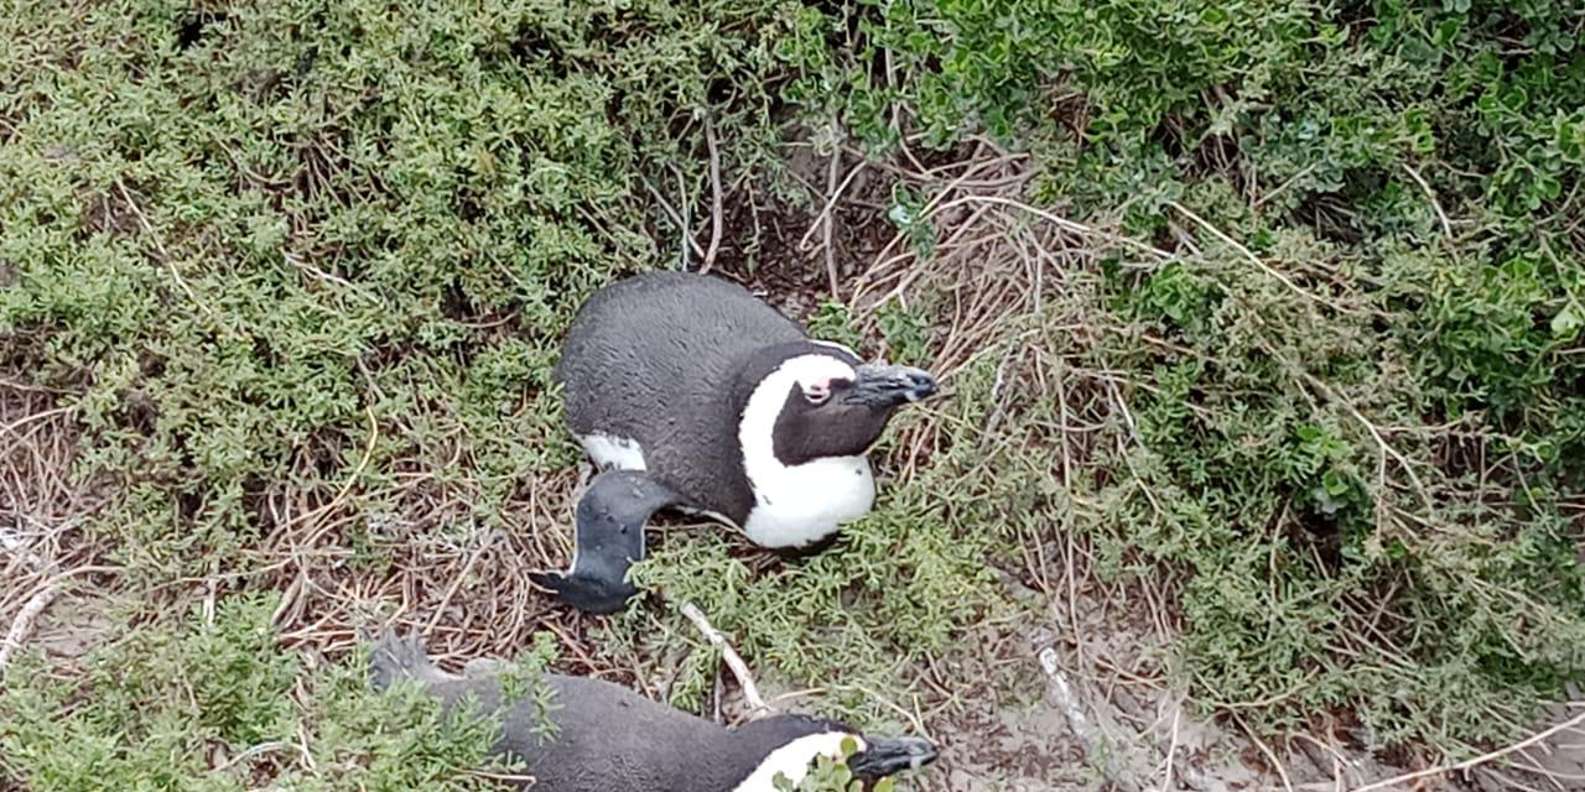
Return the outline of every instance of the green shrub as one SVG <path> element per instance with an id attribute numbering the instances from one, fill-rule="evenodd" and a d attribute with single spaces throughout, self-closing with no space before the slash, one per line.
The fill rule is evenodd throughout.
<path id="1" fill-rule="evenodd" d="M 1119 441 L 1089 460 L 1074 492 L 1100 507 L 1045 515 L 1051 525 L 1067 518 L 1098 541 L 1105 571 L 1181 582 L 1183 680 L 1209 709 L 1233 702 L 1256 724 L 1295 729 L 1316 713 L 1345 705 L 1365 724 L 1358 739 L 1375 747 L 1427 741 L 1454 753 L 1522 730 L 1534 707 L 1584 671 L 1582 579 L 1567 496 L 1584 482 L 1585 358 L 1578 354 L 1585 241 L 1578 233 L 1584 67 L 1579 3 L 1424 2 L 1224 4 L 1154 0 L 946 2 L 860 4 L 847 23 L 861 32 L 845 74 L 806 76 L 795 98 L 822 96 L 821 106 L 882 151 L 904 131 L 923 131 L 925 145 L 947 152 L 975 131 L 1031 153 L 1040 170 L 1029 196 L 1091 223 L 1115 223 L 1160 245 L 1188 236 L 1197 242 L 1167 263 L 1108 261 L 1067 281 L 1101 289 L 1077 310 L 1087 327 L 1115 328 L 1087 346 L 1057 334 L 1042 345 L 1081 366 L 1111 372 L 1128 388 L 1108 400 Z M 1185 211 L 1245 244 L 1249 253 L 1229 247 Z M 1029 426 L 1049 425 L 1057 416 L 1035 409 L 1019 416 Z M 1247 260 L 1287 275 L 1283 283 Z"/>
<path id="2" fill-rule="evenodd" d="M 61 681 L 32 659 L 8 673 L 6 690 L 0 696 L 0 744 L 4 767 L 35 790 L 238 790 L 254 788 L 259 772 L 293 788 L 335 790 L 394 788 L 479 789 L 488 785 L 470 771 L 488 765 L 487 754 L 500 729 L 497 719 L 462 720 L 441 716 L 438 701 L 406 686 L 387 695 L 375 694 L 357 661 L 309 671 L 294 654 L 278 648 L 270 620 L 276 598 L 240 596 L 221 599 L 210 623 L 198 609 L 169 624 L 143 625 L 85 657 L 88 673 L 81 679 Z"/>
<path id="3" fill-rule="evenodd" d="M 136 538 L 139 571 L 159 579 L 228 561 L 265 532 L 259 499 L 273 483 L 288 480 L 327 499 L 345 484 L 375 483 L 395 459 L 447 454 L 437 439 L 460 434 L 487 483 L 474 514 L 491 525 L 517 474 L 571 464 L 548 379 L 561 333 L 589 290 L 625 271 L 671 264 L 649 239 L 645 163 L 679 163 L 694 177 L 704 169 L 684 153 L 703 133 L 670 134 L 672 125 L 710 110 L 734 130 L 729 155 L 748 160 L 762 144 L 764 86 L 781 66 L 770 50 L 778 29 L 763 3 L 601 5 L 500 2 L 408 6 L 302 1 L 198 13 L 179 3 L 120 2 L 83 10 L 34 5 L 4 23 L 17 45 L 0 57 L 6 130 L 0 162 L 0 257 L 10 273 L 0 297 L 0 332 L 38 363 L 27 379 L 76 391 L 75 416 L 88 430 L 85 468 L 119 474 L 130 487 L 107 530 Z M 343 480 L 362 455 L 371 422 L 406 431 L 382 433 L 360 481 Z M 737 86 L 728 101 L 710 94 L 726 82 Z"/>

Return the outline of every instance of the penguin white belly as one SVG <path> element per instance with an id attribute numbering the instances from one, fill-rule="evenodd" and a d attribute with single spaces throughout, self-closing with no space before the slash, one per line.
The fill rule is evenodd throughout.
<path id="1" fill-rule="evenodd" d="M 828 536 L 841 524 L 861 517 L 873 507 L 875 492 L 873 475 L 866 456 L 821 458 L 801 465 L 785 466 L 773 460 L 745 466 L 756 499 L 743 528 L 748 537 L 758 545 L 774 548 L 803 546 Z"/>
<path id="2" fill-rule="evenodd" d="M 578 437 L 579 441 L 595 465 L 602 470 L 616 469 L 620 470 L 643 471 L 648 470 L 642 447 L 635 441 L 631 439 L 595 433 Z"/>

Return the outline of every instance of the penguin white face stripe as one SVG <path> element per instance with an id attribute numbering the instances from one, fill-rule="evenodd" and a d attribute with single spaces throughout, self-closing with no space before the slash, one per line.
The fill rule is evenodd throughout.
<path id="1" fill-rule="evenodd" d="M 778 773 L 782 774 L 796 787 L 808 773 L 817 757 L 823 755 L 836 759 L 841 756 L 842 741 L 852 739 L 856 744 L 856 750 L 861 751 L 866 747 L 864 741 L 856 735 L 840 732 L 825 732 L 801 737 L 769 753 L 749 777 L 733 788 L 732 792 L 775 792 L 774 779 Z"/>
<path id="2" fill-rule="evenodd" d="M 745 407 L 739 429 L 745 472 L 757 499 L 743 527 L 750 539 L 764 547 L 803 546 L 831 534 L 839 524 L 862 516 L 870 510 L 875 495 L 872 471 L 865 456 L 825 457 L 789 467 L 775 456 L 773 430 L 790 390 L 796 385 L 807 393 L 810 387 L 834 379 L 855 379 L 856 371 L 844 361 L 821 353 L 791 357 L 756 386 Z"/>

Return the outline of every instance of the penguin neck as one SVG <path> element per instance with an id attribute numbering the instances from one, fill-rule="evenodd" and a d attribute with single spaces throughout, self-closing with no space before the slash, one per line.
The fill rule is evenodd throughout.
<path id="1" fill-rule="evenodd" d="M 797 716 L 784 716 L 751 723 L 731 732 L 729 752 L 731 756 L 731 777 L 702 788 L 728 790 L 732 792 L 773 792 L 777 775 L 783 776 L 796 787 L 810 771 L 819 756 L 841 757 L 843 741 L 853 740 L 856 750 L 865 746 L 860 738 L 835 724 L 828 724 Z"/>
<path id="2" fill-rule="evenodd" d="M 832 536 L 840 524 L 860 517 L 872 508 L 875 491 L 872 471 L 864 453 L 801 458 L 790 464 L 778 454 L 776 433 L 786 402 L 801 378 L 852 376 L 858 358 L 834 345 L 805 341 L 767 347 L 756 351 L 739 371 L 737 385 L 732 389 L 738 421 L 734 427 L 743 480 L 748 487 L 747 510 L 739 524 L 751 541 L 767 548 L 799 548 Z"/>

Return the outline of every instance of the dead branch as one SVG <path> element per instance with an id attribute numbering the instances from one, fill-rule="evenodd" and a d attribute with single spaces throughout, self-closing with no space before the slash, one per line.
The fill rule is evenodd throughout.
<path id="1" fill-rule="evenodd" d="M 1347 313 L 1348 309 L 1328 299 L 1316 295 L 1304 290 L 1287 277 L 1256 256 L 1246 247 L 1198 215 L 1175 201 L 1168 205 L 1231 247 L 1264 272 L 1277 280 L 1294 293 L 1307 300 L 1325 305 L 1341 313 Z"/>
<path id="2" fill-rule="evenodd" d="M 737 680 L 745 698 L 751 708 L 749 717 L 754 718 L 773 711 L 761 697 L 751 674 L 746 664 L 732 646 L 710 623 L 703 613 L 691 602 L 684 602 L 680 609 L 683 615 L 689 619 L 709 641 L 720 649 L 724 660 Z"/>
<path id="3" fill-rule="evenodd" d="M 0 644 L 0 677 L 2 677 L 13 654 L 20 649 L 31 633 L 36 620 L 55 598 L 59 592 L 59 587 L 52 582 L 34 594 L 16 615 L 4 639 Z"/>
<path id="4" fill-rule="evenodd" d="M 1445 235 L 1450 241 L 1454 238 L 1449 219 L 1438 201 L 1435 193 L 1425 179 L 1412 167 L 1405 162 L 1401 166 L 1405 171 L 1422 189 L 1426 194 L 1439 220 Z"/>

